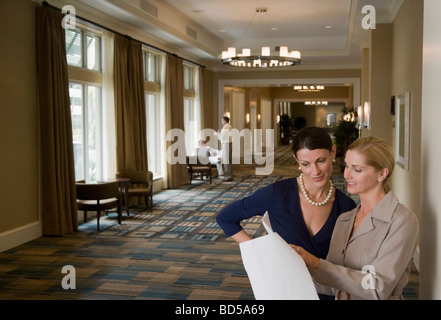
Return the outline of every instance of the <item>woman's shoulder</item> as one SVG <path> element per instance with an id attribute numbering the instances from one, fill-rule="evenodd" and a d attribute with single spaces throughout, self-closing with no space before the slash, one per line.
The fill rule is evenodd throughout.
<path id="1" fill-rule="evenodd" d="M 391 191 L 385 195 L 380 201 L 377 205 L 374 210 L 374 216 L 387 221 L 391 221 L 398 218 L 401 219 L 405 219 L 416 220 L 417 218 L 414 212 L 408 208 L 402 203 L 399 200 L 395 194 Z"/>
<path id="2" fill-rule="evenodd" d="M 272 187 L 279 192 L 288 191 L 292 191 L 294 187 L 294 190 L 297 190 L 297 179 L 296 177 L 294 178 L 290 178 L 275 182 L 276 183 L 272 184 Z"/>
<path id="3" fill-rule="evenodd" d="M 406 206 L 406 205 L 399 201 L 399 200 L 392 191 L 386 196 L 389 196 L 396 201 L 396 206 L 393 215 L 392 219 L 395 218 L 399 218 L 410 221 L 410 222 L 418 224 L 418 219 L 414 211 L 413 211 Z"/>

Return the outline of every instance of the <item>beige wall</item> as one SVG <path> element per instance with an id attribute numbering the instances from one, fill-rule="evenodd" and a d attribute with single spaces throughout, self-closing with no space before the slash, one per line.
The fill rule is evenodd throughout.
<path id="1" fill-rule="evenodd" d="M 369 87 L 371 107 L 371 120 L 372 130 L 362 130 L 362 136 L 377 136 L 385 139 L 390 142 L 395 149 L 396 136 L 395 127 L 396 117 L 391 114 L 391 97 L 407 92 L 411 93 L 410 138 L 410 169 L 406 170 L 396 164 L 392 180 L 393 190 L 402 203 L 413 211 L 420 217 L 421 155 L 421 119 L 422 109 L 421 105 L 422 93 L 422 48 L 423 0 L 406 0 L 403 4 L 396 17 L 394 23 L 377 25 L 377 29 L 371 32 L 371 48 L 369 54 L 369 62 L 362 65 L 369 68 Z M 417 267 L 419 263 L 419 248 L 415 256 Z"/>
<path id="2" fill-rule="evenodd" d="M 41 227 L 39 223 L 39 195 L 38 158 L 38 119 L 36 53 L 35 44 L 35 5 L 27 0 L 9 0 L 0 2 L 0 18 L 2 31 L 0 35 L 0 42 L 2 46 L 0 53 L 0 113 L 0 148 L 1 152 L 0 169 L 1 182 L 0 187 L 0 251 L 19 243 L 26 241 L 41 234 Z"/>
<path id="3" fill-rule="evenodd" d="M 420 194 L 415 190 L 420 190 L 421 182 L 421 135 L 422 95 L 422 51 L 423 29 L 423 0 L 409 0 L 405 1 L 398 14 L 393 25 L 392 32 L 392 50 L 393 54 L 392 63 L 392 81 L 391 94 L 396 96 L 409 91 L 411 95 L 410 110 L 410 153 L 409 172 L 398 165 L 397 164 L 393 177 L 393 183 L 394 191 L 402 202 L 420 216 Z M 397 139 L 395 129 L 396 117 L 388 116 L 394 121 L 390 127 L 392 141 L 394 146 Z"/>
<path id="4" fill-rule="evenodd" d="M 205 128 L 214 128 L 214 122 L 213 124 L 214 114 L 214 110 L 212 100 L 213 102 L 213 94 L 212 90 L 213 86 L 212 81 L 213 83 L 213 72 L 209 70 L 205 69 L 204 68 L 203 74 L 204 80 L 203 78 L 204 92 L 204 105 L 205 111 L 204 115 L 205 121 Z"/>
<path id="5" fill-rule="evenodd" d="M 421 190 L 421 210 L 420 239 L 421 243 L 420 282 L 420 298 L 441 300 L 441 201 L 440 184 L 441 178 L 440 161 L 441 157 L 440 138 L 440 127 L 441 111 L 439 99 L 441 88 L 441 40 L 440 36 L 441 22 L 439 15 L 441 11 L 441 0 L 424 0 L 424 7 L 423 77 L 422 110 L 422 131 Z M 415 187 L 415 194 L 419 191 Z"/>
<path id="6" fill-rule="evenodd" d="M 371 129 L 369 135 L 381 137 L 390 142 L 391 142 L 391 132 L 390 128 L 391 124 L 390 109 L 392 62 L 392 24 L 377 24 L 377 28 L 371 32 L 371 44 L 369 56 L 370 80 L 369 87 L 370 97 L 369 101 L 371 105 Z"/>

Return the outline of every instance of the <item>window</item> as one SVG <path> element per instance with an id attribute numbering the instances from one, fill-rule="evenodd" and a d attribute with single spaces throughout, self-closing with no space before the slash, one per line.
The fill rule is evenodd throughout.
<path id="1" fill-rule="evenodd" d="M 184 90 L 193 90 L 193 69 L 191 66 L 183 64 L 183 80 Z"/>
<path id="2" fill-rule="evenodd" d="M 159 57 L 158 55 L 151 52 L 145 51 L 143 52 L 144 68 L 144 80 L 149 82 L 158 83 L 159 81 Z"/>
<path id="3" fill-rule="evenodd" d="M 185 137 L 186 151 L 189 156 L 195 153 L 195 150 L 198 146 L 198 141 L 197 130 L 198 126 L 197 122 L 195 98 L 194 82 L 195 67 L 184 63 L 183 68 L 184 99 L 184 115 Z"/>
<path id="4" fill-rule="evenodd" d="M 84 94 L 82 86 L 78 84 L 72 84 L 72 82 L 69 86 L 69 91 L 71 103 L 71 112 L 72 122 L 73 140 L 74 154 L 75 172 L 75 176 L 76 180 L 81 180 L 85 179 L 84 166 L 84 137 L 84 117 L 83 98 Z"/>
<path id="5" fill-rule="evenodd" d="M 160 115 L 159 94 L 147 93 L 145 94 L 146 110 L 147 126 L 148 166 L 149 170 L 152 171 L 154 176 L 159 176 L 161 173 L 160 159 L 161 151 L 160 141 L 161 141 L 159 134 L 161 130 L 160 125 Z"/>
<path id="6" fill-rule="evenodd" d="M 92 70 L 101 71 L 101 37 L 98 35 L 86 30 L 78 29 L 68 29 L 65 31 L 66 43 L 66 49 L 68 65 Z"/>
<path id="7" fill-rule="evenodd" d="M 75 180 L 96 181 L 103 178 L 103 146 L 102 141 L 103 135 L 102 131 L 103 125 L 102 94 L 102 77 L 97 77 L 96 74 L 102 74 L 102 37 L 100 32 L 93 32 L 88 28 L 80 27 L 76 29 L 65 29 L 67 62 L 69 66 L 69 92 L 71 103 L 71 111 L 73 135 L 75 174 Z M 71 67 L 76 67 L 77 72 L 71 73 Z"/>
<path id="8" fill-rule="evenodd" d="M 149 48 L 143 48 L 144 72 L 145 103 L 146 105 L 147 147 L 148 167 L 149 171 L 152 171 L 154 178 L 158 178 L 162 176 L 165 169 L 165 164 L 163 163 L 165 158 L 164 152 L 165 148 L 165 139 L 161 138 L 165 136 L 165 124 L 163 120 L 165 112 L 161 102 L 161 94 L 164 87 L 161 84 L 161 64 L 165 63 L 165 59 L 162 59 L 162 55 Z"/>
<path id="9" fill-rule="evenodd" d="M 194 105 L 194 99 L 190 98 L 184 98 L 184 121 L 185 139 L 186 151 L 188 155 L 194 155 L 196 150 L 195 150 L 198 146 L 198 138 L 196 130 L 197 127 L 196 124 Z"/>
<path id="10" fill-rule="evenodd" d="M 83 67 L 82 37 L 83 32 L 79 29 L 65 29 L 66 44 L 67 60 L 68 65 L 79 67 Z"/>
<path id="11" fill-rule="evenodd" d="M 96 181 L 102 177 L 102 145 L 101 140 L 102 116 L 101 104 L 101 88 L 93 86 L 84 85 L 70 82 L 69 91 L 71 99 L 71 109 L 73 136 L 75 171 L 75 180 L 81 180 Z"/>

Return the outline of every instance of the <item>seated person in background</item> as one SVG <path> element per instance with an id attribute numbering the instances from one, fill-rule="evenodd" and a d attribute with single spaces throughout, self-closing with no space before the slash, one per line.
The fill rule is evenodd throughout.
<path id="1" fill-rule="evenodd" d="M 197 148 L 197 156 L 200 157 L 208 157 L 210 163 L 217 166 L 218 176 L 223 176 L 223 170 L 221 162 L 222 152 L 223 151 L 213 148 L 212 148 L 206 145 L 206 141 L 200 139 L 199 144 L 199 148 Z"/>

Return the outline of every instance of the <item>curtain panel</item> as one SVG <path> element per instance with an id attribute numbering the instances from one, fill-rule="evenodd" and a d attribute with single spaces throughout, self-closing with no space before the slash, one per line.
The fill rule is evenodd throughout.
<path id="1" fill-rule="evenodd" d="M 63 17 L 61 13 L 45 7 L 37 7 L 36 13 L 37 66 L 38 70 L 41 155 L 42 197 L 42 216 L 43 234 L 51 236 L 61 236 L 78 230 L 78 226 L 76 202 L 76 194 L 71 115 L 68 76 L 68 70 L 66 58 L 65 33 L 61 25 Z"/>
<path id="2" fill-rule="evenodd" d="M 143 64 L 142 48 L 140 43 L 129 38 L 116 34 L 114 40 L 114 64 L 115 84 L 114 88 L 115 94 L 116 124 L 116 129 L 117 171 L 128 170 L 148 170 L 147 155 L 146 119 L 144 89 Z"/>
<path id="3" fill-rule="evenodd" d="M 176 56 L 168 54 L 167 56 L 166 75 L 166 128 L 167 132 L 173 129 L 179 129 L 184 132 L 184 98 L 183 89 L 183 60 Z M 188 183 L 188 172 L 186 164 L 180 161 L 174 164 L 171 160 L 170 156 L 176 157 L 180 156 L 181 159 L 185 159 L 186 155 L 185 148 L 185 142 L 184 135 L 178 138 L 182 146 L 177 151 L 185 153 L 182 155 L 174 154 L 172 155 L 168 154 L 167 159 L 167 188 L 175 188 Z M 175 141 L 166 141 L 166 146 L 168 150 L 171 145 L 177 142 L 178 137 L 175 137 Z"/>

